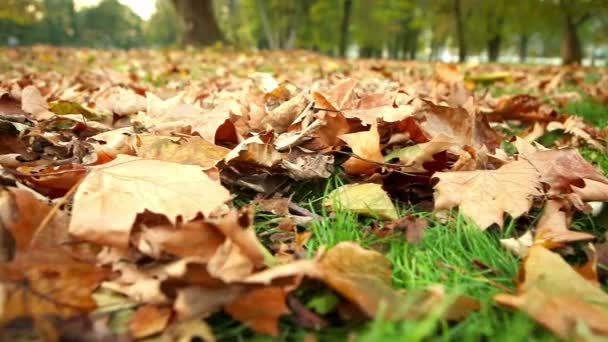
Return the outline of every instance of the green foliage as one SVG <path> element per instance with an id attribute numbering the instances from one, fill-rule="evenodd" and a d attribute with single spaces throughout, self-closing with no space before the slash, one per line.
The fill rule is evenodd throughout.
<path id="1" fill-rule="evenodd" d="M 127 7 L 121 4 L 116 0 L 103 0 L 98 6 L 86 9 L 80 12 L 79 17 L 82 41 L 93 42 L 94 47 L 116 47 L 125 48 L 134 47 L 140 45 L 142 41 L 142 20 Z"/>
<path id="2" fill-rule="evenodd" d="M 144 25 L 144 31 L 145 41 L 152 46 L 169 46 L 179 41 L 182 28 L 180 27 L 180 23 L 174 8 L 170 0 L 156 0 L 156 11 L 148 21 Z"/>

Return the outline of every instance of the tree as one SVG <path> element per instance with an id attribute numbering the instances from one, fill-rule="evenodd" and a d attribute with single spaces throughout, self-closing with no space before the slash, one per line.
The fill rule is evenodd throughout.
<path id="1" fill-rule="evenodd" d="M 465 20 L 462 7 L 462 0 L 453 0 L 454 15 L 456 28 L 456 32 L 458 44 L 458 48 L 459 62 L 464 63 L 467 57 L 467 42 L 465 36 Z"/>
<path id="2" fill-rule="evenodd" d="M 83 41 L 87 42 L 91 45 L 97 47 L 110 47 L 129 48 L 139 46 L 143 44 L 142 21 L 129 7 L 123 5 L 116 0 L 103 0 L 98 6 L 85 9 L 78 13 L 79 25 L 80 31 Z"/>
<path id="3" fill-rule="evenodd" d="M 213 7 L 213 0 L 172 0 L 177 13 L 181 19 L 184 25 L 184 43 L 194 45 L 210 45 L 215 43 L 225 41 L 217 23 Z"/>
<path id="4" fill-rule="evenodd" d="M 346 52 L 348 41 L 348 34 L 350 23 L 350 18 L 352 10 L 352 0 L 343 0 L 343 9 L 341 25 L 340 30 L 340 36 L 339 55 L 344 57 Z"/>
<path id="5" fill-rule="evenodd" d="M 150 19 L 145 23 L 144 34 L 147 43 L 157 46 L 167 46 L 178 42 L 181 33 L 176 12 L 170 0 L 156 0 L 156 10 Z"/>

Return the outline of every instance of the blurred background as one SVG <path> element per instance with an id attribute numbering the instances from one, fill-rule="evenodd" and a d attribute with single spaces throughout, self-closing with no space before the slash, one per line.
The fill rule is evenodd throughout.
<path id="1" fill-rule="evenodd" d="M 42 44 L 64 46 L 129 49 L 150 47 L 155 48 L 210 45 L 245 50 L 258 49 L 306 49 L 332 56 L 375 58 L 410 59 L 450 62 L 488 62 L 606 65 L 608 56 L 608 0 L 231 0 L 0 0 L 0 44 L 7 46 Z"/>

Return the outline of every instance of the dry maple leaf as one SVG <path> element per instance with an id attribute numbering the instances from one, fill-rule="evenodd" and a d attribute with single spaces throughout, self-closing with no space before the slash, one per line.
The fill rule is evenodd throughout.
<path id="1" fill-rule="evenodd" d="M 540 186 L 540 176 L 537 170 L 527 161 L 513 161 L 506 164 L 497 170 L 464 171 L 456 172 L 438 172 L 433 175 L 440 180 L 435 187 L 435 209 L 449 209 L 459 205 L 463 214 L 477 224 L 480 229 L 485 229 L 494 223 L 502 227 L 505 212 L 515 218 L 520 216 L 529 210 L 534 196 L 541 195 Z"/>
<path id="2" fill-rule="evenodd" d="M 45 120 L 50 118 L 54 116 L 55 114 L 49 111 L 47 102 L 36 87 L 30 85 L 24 88 L 21 93 L 22 109 L 25 112 L 32 114 L 33 118 L 37 120 Z"/>
<path id="3" fill-rule="evenodd" d="M 39 249 L 32 252 L 24 254 L 9 263 L 0 263 L 0 281 L 5 294 L 0 309 L 0 325 L 14 319 L 31 317 L 35 319 L 47 316 L 68 317 L 92 311 L 96 306 L 91 294 L 101 281 L 108 276 L 108 272 L 92 264 L 76 260 L 61 249 Z"/>
<path id="4" fill-rule="evenodd" d="M 157 132 L 163 132 L 172 133 L 176 131 L 183 131 L 184 133 L 197 132 L 206 140 L 211 143 L 215 143 L 216 139 L 216 135 L 222 126 L 226 124 L 230 126 L 229 130 L 234 132 L 234 125 L 229 121 L 230 115 L 230 111 L 227 105 L 221 104 L 211 110 L 203 109 L 196 105 L 188 103 L 184 103 L 182 96 L 176 96 L 167 100 L 163 100 L 151 93 L 147 93 L 147 112 L 140 115 L 139 120 L 147 127 Z"/>
<path id="5" fill-rule="evenodd" d="M 549 200 L 546 205 L 542 214 L 536 226 L 535 243 L 540 243 L 549 249 L 560 247 L 569 242 L 594 239 L 596 237 L 592 234 L 569 230 L 572 219 L 572 213 L 566 201 Z"/>
<path id="6" fill-rule="evenodd" d="M 597 188 L 601 189 L 605 189 L 608 184 L 608 179 L 603 176 L 594 166 L 584 159 L 576 149 L 540 150 L 519 138 L 514 142 L 519 152 L 520 159 L 524 159 L 530 162 L 541 174 L 541 181 L 550 187 L 547 195 L 556 195 L 572 193 L 576 187 L 583 195 L 588 192 L 589 196 L 598 193 Z M 586 200 L 608 200 L 608 192 L 603 195 L 594 196 Z M 588 186 L 590 189 L 585 190 Z"/>
<path id="7" fill-rule="evenodd" d="M 569 116 L 564 123 L 558 122 L 550 122 L 547 126 L 547 131 L 563 130 L 567 133 L 571 134 L 583 140 L 587 143 L 592 146 L 596 149 L 600 151 L 606 151 L 606 147 L 601 143 L 593 138 L 587 131 L 585 131 L 586 126 L 582 118 L 577 116 Z"/>
<path id="8" fill-rule="evenodd" d="M 375 161 L 382 163 L 384 160 L 380 150 L 380 140 L 377 125 L 375 124 L 371 126 L 369 131 L 360 132 L 341 135 L 338 137 L 346 142 L 356 156 L 367 159 L 364 160 L 354 157 L 349 158 L 342 166 L 347 174 L 372 174 L 379 166 Z"/>
<path id="9" fill-rule="evenodd" d="M 147 210 L 151 212 L 165 215 L 173 224 L 179 216 L 185 221 L 193 219 L 200 213 L 207 216 L 230 199 L 230 193 L 218 183 L 213 181 L 197 166 L 179 164 L 155 160 L 147 160 L 120 154 L 114 161 L 100 166 L 94 167 L 81 184 L 75 194 L 72 217 L 69 227 L 69 232 L 78 238 L 98 243 L 127 247 L 131 228 L 137 215 Z"/>
<path id="10" fill-rule="evenodd" d="M 315 101 L 315 107 L 318 108 L 334 111 L 341 111 L 350 108 L 354 102 L 354 89 L 358 82 L 356 79 L 345 79 L 338 83 L 328 90 L 321 90 L 313 92 L 312 96 Z"/>
<path id="11" fill-rule="evenodd" d="M 531 317 L 564 339 L 575 339 L 581 323 L 597 337 L 608 337 L 608 295 L 601 289 L 581 276 L 559 255 L 550 251 L 539 245 L 531 247 L 523 265 L 524 282 L 519 285 L 517 294 L 499 294 L 494 297 L 496 301 L 502 304 L 517 308 L 525 312 Z"/>
<path id="12" fill-rule="evenodd" d="M 225 307 L 225 311 L 233 317 L 251 327 L 254 331 L 271 335 L 276 337 L 279 332 L 278 321 L 279 317 L 290 312 L 286 304 L 286 293 L 284 289 L 280 287 L 262 287 L 250 291 L 232 302 Z"/>
<path id="13" fill-rule="evenodd" d="M 6 190 L 0 190 L 0 227 L 11 232 L 14 242 L 17 254 L 26 253 L 33 249 L 44 247 L 49 247 L 56 246 L 68 240 L 66 225 L 68 221 L 66 215 L 61 211 L 56 213 L 43 225 L 41 225 L 47 218 L 53 208 L 48 204 L 35 197 L 32 192 L 17 188 L 9 188 Z"/>

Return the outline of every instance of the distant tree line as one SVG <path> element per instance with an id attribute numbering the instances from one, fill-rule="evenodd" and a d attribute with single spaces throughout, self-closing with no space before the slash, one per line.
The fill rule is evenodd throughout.
<path id="1" fill-rule="evenodd" d="M 156 0 L 156 13 L 145 23 L 127 7 L 114 0 L 103 0 L 99 5 L 78 11 L 74 10 L 74 0 L 3 0 L 0 4 L 0 38 L 2 42 L 17 41 L 21 44 L 42 42 L 63 45 L 128 48 L 145 46 L 198 45 L 226 44 L 241 48 L 276 49 L 307 49 L 337 56 L 352 54 L 362 57 L 418 58 L 437 59 L 446 48 L 457 49 L 459 61 L 466 61 L 468 56 L 484 54 L 489 61 L 496 61 L 506 52 L 518 55 L 521 62 L 525 62 L 529 56 L 560 56 L 565 64 L 580 63 L 586 52 L 591 53 L 592 58 L 608 44 L 608 0 L 309 0 Z"/>

